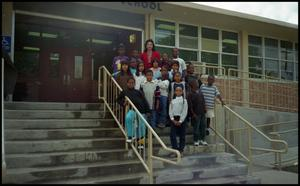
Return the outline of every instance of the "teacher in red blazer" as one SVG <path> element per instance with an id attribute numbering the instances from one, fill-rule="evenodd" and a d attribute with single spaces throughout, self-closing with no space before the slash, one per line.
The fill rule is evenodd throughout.
<path id="1" fill-rule="evenodd" d="M 154 58 L 156 58 L 160 60 L 160 55 L 158 51 L 155 51 L 155 47 L 154 43 L 152 39 L 148 39 L 145 43 L 144 52 L 142 53 L 140 57 L 144 63 L 145 69 L 146 70 L 152 67 L 152 63 L 151 63 Z"/>

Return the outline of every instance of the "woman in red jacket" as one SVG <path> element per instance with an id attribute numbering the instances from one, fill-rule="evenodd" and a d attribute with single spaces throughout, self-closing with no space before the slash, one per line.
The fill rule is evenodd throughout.
<path id="1" fill-rule="evenodd" d="M 154 58 L 160 59 L 160 55 L 158 51 L 155 51 L 155 47 L 154 43 L 152 39 L 148 39 L 145 43 L 145 48 L 143 53 L 142 53 L 140 57 L 143 61 L 144 62 L 145 70 L 146 70 L 152 67 L 152 63 L 151 63 Z"/>

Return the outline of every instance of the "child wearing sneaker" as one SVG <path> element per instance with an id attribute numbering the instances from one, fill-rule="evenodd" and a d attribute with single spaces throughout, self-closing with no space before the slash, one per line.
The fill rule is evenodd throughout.
<path id="1" fill-rule="evenodd" d="M 126 89 L 122 91 L 117 99 L 117 101 L 120 105 L 125 107 L 126 106 L 125 97 L 126 96 L 129 98 L 142 115 L 145 119 L 147 113 L 150 113 L 150 109 L 147 101 L 141 91 L 135 89 L 135 79 L 131 76 L 127 81 L 127 89 Z M 145 124 L 140 117 L 136 114 L 134 110 L 130 109 L 126 114 L 125 119 L 125 124 L 127 135 L 127 142 L 131 142 L 132 140 L 133 139 L 137 137 L 139 140 L 139 142 L 143 141 L 145 136 L 146 131 Z M 138 130 L 134 130 L 136 125 Z"/>
<path id="2" fill-rule="evenodd" d="M 183 94 L 183 90 L 179 85 L 175 90 L 175 97 L 171 102 L 169 106 L 169 115 L 172 122 L 171 125 L 171 129 L 170 138 L 173 150 L 174 149 L 179 150 L 181 154 L 183 153 L 185 145 L 185 138 L 186 132 L 185 134 L 186 128 L 186 124 L 185 120 L 187 115 L 188 109 L 188 104 L 186 99 L 184 98 Z M 177 141 L 176 137 L 178 133 L 180 138 L 179 147 Z"/>
<path id="3" fill-rule="evenodd" d="M 205 117 L 206 110 L 204 97 L 201 91 L 199 91 L 198 86 L 199 86 L 197 80 L 194 80 L 189 83 L 190 88 L 190 92 L 188 96 L 188 106 L 191 118 L 191 122 L 194 129 L 194 145 L 196 146 L 203 145 L 207 146 L 208 145 L 206 141 L 205 140 L 205 132 L 206 128 Z"/>

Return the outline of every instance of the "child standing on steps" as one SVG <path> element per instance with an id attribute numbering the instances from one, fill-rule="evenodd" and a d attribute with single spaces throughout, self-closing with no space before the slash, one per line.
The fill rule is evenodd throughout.
<path id="1" fill-rule="evenodd" d="M 170 138 L 172 146 L 172 148 L 180 151 L 181 155 L 183 155 L 184 148 L 185 146 L 186 124 L 185 120 L 187 115 L 188 109 L 188 105 L 187 101 L 184 97 L 182 88 L 180 86 L 175 88 L 175 98 L 170 102 L 169 109 L 169 115 L 172 122 L 171 123 L 171 129 Z M 178 133 L 180 138 L 179 147 L 177 141 L 176 137 Z M 171 154 L 174 155 L 176 154 Z"/>
<path id="2" fill-rule="evenodd" d="M 135 84 L 135 81 L 133 77 L 130 77 L 127 81 L 127 89 L 126 89 L 122 91 L 117 99 L 117 101 L 120 105 L 126 107 L 125 96 L 129 98 L 142 115 L 145 119 L 146 118 L 146 114 L 150 113 L 150 109 L 147 101 L 142 93 L 134 88 Z M 138 138 L 139 140 L 139 147 L 142 148 L 146 131 L 145 124 L 142 120 L 136 113 L 133 109 L 131 109 L 126 113 L 125 120 L 125 124 L 127 135 L 127 142 L 132 142 L 133 138 Z M 135 131 L 135 121 L 137 127 Z"/>
<path id="3" fill-rule="evenodd" d="M 159 96 L 158 94 L 160 90 L 159 89 L 158 82 L 157 80 L 153 80 L 153 73 L 149 68 L 146 72 L 146 81 L 141 84 L 141 90 L 145 96 L 145 97 L 148 102 L 149 106 L 151 110 L 151 115 L 148 120 L 152 127 L 155 128 L 157 125 L 157 114 L 159 107 Z"/>
<path id="4" fill-rule="evenodd" d="M 190 88 L 191 88 L 190 92 L 188 96 L 188 106 L 190 115 L 192 119 L 191 120 L 192 125 L 194 129 L 194 145 L 199 147 L 199 143 L 206 146 L 208 145 L 205 139 L 206 134 L 205 133 L 206 129 L 205 116 L 206 110 L 204 97 L 202 93 L 198 88 L 198 83 L 196 79 L 189 83 Z"/>

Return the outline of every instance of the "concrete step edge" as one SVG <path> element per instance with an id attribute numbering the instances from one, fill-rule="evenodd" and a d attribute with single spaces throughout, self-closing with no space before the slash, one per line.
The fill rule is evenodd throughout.
<path id="1" fill-rule="evenodd" d="M 122 161 L 116 161 L 102 162 L 84 163 L 80 163 L 69 165 L 56 166 L 46 167 L 42 167 L 36 168 L 38 167 L 26 168 L 15 168 L 7 169 L 7 174 L 11 174 L 9 175 L 16 174 L 21 174 L 37 172 L 52 171 L 60 170 L 77 169 L 85 168 L 100 167 L 105 167 L 122 165 L 138 164 L 142 165 L 140 161 L 141 160 L 124 160 Z"/>

